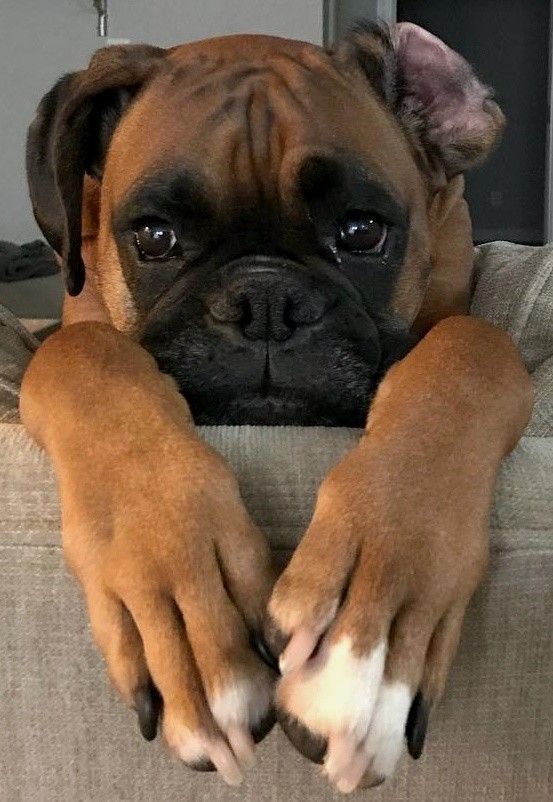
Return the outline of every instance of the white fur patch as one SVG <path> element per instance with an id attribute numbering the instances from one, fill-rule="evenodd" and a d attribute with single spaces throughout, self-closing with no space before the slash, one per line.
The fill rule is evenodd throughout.
<path id="1" fill-rule="evenodd" d="M 388 777 L 392 774 L 399 759 L 404 749 L 404 735 L 406 722 L 412 699 L 412 695 L 406 683 L 396 681 L 392 683 L 383 683 L 378 694 L 369 731 L 363 747 L 372 760 L 371 770 L 379 776 Z"/>
<path id="2" fill-rule="evenodd" d="M 278 695 L 283 707 L 295 716 L 314 732 L 322 735 L 343 731 L 353 734 L 361 741 L 368 731 L 382 678 L 386 654 L 386 644 L 383 640 L 366 657 L 357 657 L 352 650 L 352 642 L 350 636 L 345 636 L 331 646 L 323 664 L 315 667 L 309 665 L 283 678 L 279 684 Z"/>
<path id="3" fill-rule="evenodd" d="M 257 678 L 245 679 L 228 686 L 214 697 L 210 704 L 213 715 L 220 727 L 224 730 L 231 724 L 241 724 L 249 728 L 260 722 L 270 708 L 272 692 L 271 683 L 267 681 L 265 676 L 260 674 Z"/>
<path id="4" fill-rule="evenodd" d="M 173 728 L 169 732 L 167 726 L 165 729 L 165 736 L 168 744 L 178 755 L 184 761 L 192 764 L 205 759 L 207 755 L 207 744 L 206 739 L 184 726 Z"/>

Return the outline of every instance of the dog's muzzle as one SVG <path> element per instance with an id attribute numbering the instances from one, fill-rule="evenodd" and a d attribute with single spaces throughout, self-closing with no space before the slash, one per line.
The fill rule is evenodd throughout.
<path id="1" fill-rule="evenodd" d="M 159 306 L 143 332 L 142 343 L 156 358 L 161 369 L 174 377 L 190 406 L 196 422 L 204 424 L 313 425 L 362 426 L 382 364 L 386 339 L 353 286 L 334 268 L 334 273 L 292 259 L 253 255 L 233 260 L 217 269 L 203 272 L 174 288 L 169 301 Z"/>

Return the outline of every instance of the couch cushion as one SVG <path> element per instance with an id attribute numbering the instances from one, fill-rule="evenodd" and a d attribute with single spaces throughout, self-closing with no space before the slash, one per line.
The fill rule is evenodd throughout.
<path id="1" fill-rule="evenodd" d="M 9 310 L 0 305 L 0 421 L 18 421 L 18 408 L 19 388 L 26 365 L 39 344 L 39 340 L 25 328 Z"/>
<path id="2" fill-rule="evenodd" d="M 123 706 L 109 686 L 101 659 L 91 640 L 81 597 L 55 551 L 21 548 L 0 551 L 0 635 L 2 642 L 0 681 L 0 795 L 2 802 L 274 802 L 336 802 L 345 798 L 330 789 L 319 769 L 301 758 L 277 728 L 260 747 L 256 765 L 241 788 L 229 790 L 216 776 L 194 773 L 168 755 L 159 741 L 147 745 L 140 737 L 134 714 Z M 553 597 L 550 586 L 553 569 L 553 552 L 494 554 L 488 582 L 479 590 L 465 623 L 462 642 L 449 680 L 446 696 L 431 720 L 425 754 L 416 764 L 405 756 L 395 777 L 381 788 L 351 797 L 368 802 L 551 802 L 553 795 L 551 771 L 553 700 L 551 689 Z"/>
<path id="3" fill-rule="evenodd" d="M 531 249 L 499 244 L 479 248 L 473 311 L 511 329 L 533 374 L 538 403 L 530 426 L 515 452 L 504 461 L 498 481 L 492 518 L 492 557 L 487 579 L 471 604 L 444 701 L 433 715 L 425 754 L 417 764 L 404 758 L 396 777 L 379 789 L 354 796 L 379 802 L 419 802 L 423 800 L 547 802 L 552 798 L 551 754 L 553 707 L 551 690 L 553 597 L 553 437 L 551 377 L 553 327 L 550 320 L 553 298 L 549 266 L 553 248 Z M 0 423 L 0 634 L 4 659 L 0 679 L 0 800 L 127 802 L 158 799 L 169 802 L 270 802 L 337 801 L 343 797 L 331 790 L 316 768 L 300 758 L 277 728 L 259 748 L 259 761 L 241 789 L 227 789 L 216 776 L 193 773 L 166 755 L 160 744 L 146 745 L 139 737 L 133 715 L 109 691 L 101 658 L 92 645 L 80 593 L 63 565 L 59 543 L 59 511 L 54 477 L 47 457 L 33 445 L 20 424 Z M 278 556 L 284 561 L 309 520 L 320 477 L 360 436 L 356 430 L 247 427 L 207 427 L 202 433 L 235 467 L 247 507 L 269 537 Z M 0 324 L 0 420 L 16 420 L 18 382 L 36 343 L 17 327 Z M 536 315 L 550 322 L 533 321 Z"/>
<path id="4" fill-rule="evenodd" d="M 553 436 L 553 246 L 533 247 L 504 242 L 493 242 L 475 248 L 475 287 L 472 300 L 471 314 L 484 318 L 509 332 L 519 348 L 533 379 L 535 391 L 535 404 L 532 419 L 526 431 L 526 435 Z"/>
<path id="5" fill-rule="evenodd" d="M 348 429 L 244 426 L 240 427 L 203 427 L 201 431 L 205 438 L 228 459 L 238 476 L 244 500 L 252 516 L 266 533 L 276 553 L 284 559 L 294 547 L 310 519 L 318 485 L 329 469 L 358 439 L 360 431 Z M 48 457 L 36 447 L 20 424 L 0 424 L 0 543 L 45 547 L 58 547 L 60 525 L 56 480 Z M 512 455 L 504 460 L 498 480 L 492 518 L 492 549 L 505 550 L 550 548 L 553 544 L 553 495 L 551 491 L 553 470 L 553 438 L 525 437 Z"/>
<path id="6" fill-rule="evenodd" d="M 54 477 L 47 457 L 32 444 L 21 425 L 0 424 L 0 631 L 5 661 L 0 677 L 0 774 L 3 779 L 0 800 L 127 802 L 160 799 L 169 802 L 338 802 L 342 797 L 330 788 L 317 769 L 299 756 L 277 728 L 259 748 L 256 766 L 241 789 L 227 789 L 216 776 L 193 773 L 167 755 L 159 742 L 148 746 L 140 739 L 133 714 L 122 705 L 108 685 L 102 660 L 92 643 L 82 598 L 63 564 L 59 542 L 59 515 Z M 553 788 L 550 774 L 553 707 L 551 691 L 553 596 L 553 495 L 550 491 L 553 460 L 550 438 L 527 438 L 505 462 L 499 478 L 492 524 L 493 551 L 488 576 L 471 604 L 444 700 L 433 715 L 424 757 L 416 764 L 404 757 L 395 778 L 369 795 L 374 802 L 469 801 L 549 802 Z M 358 439 L 357 430 L 247 427 L 211 427 L 203 430 L 204 436 L 230 460 L 237 472 L 247 506 L 270 539 L 280 563 L 286 559 L 310 517 L 318 482 L 331 464 Z"/>

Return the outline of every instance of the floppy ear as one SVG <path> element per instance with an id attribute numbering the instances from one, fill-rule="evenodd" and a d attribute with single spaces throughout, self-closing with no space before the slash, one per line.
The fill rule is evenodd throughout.
<path id="1" fill-rule="evenodd" d="M 28 183 L 35 218 L 47 241 L 62 258 L 62 269 L 67 290 L 70 295 L 78 295 L 84 285 L 85 271 L 81 255 L 81 225 L 84 173 L 100 180 L 110 140 L 123 112 L 139 90 L 163 62 L 165 50 L 144 45 L 111 46 L 98 51 L 93 56 L 87 69 L 64 76 L 44 97 L 38 106 L 37 114 L 28 131 L 26 157 Z"/>
<path id="2" fill-rule="evenodd" d="M 409 23 L 399 23 L 390 27 L 368 23 L 360 23 L 352 31 L 337 52 L 343 57 L 355 60 L 380 96 L 397 116 L 410 139 L 423 168 L 429 174 L 433 184 L 438 187 L 457 174 L 467 170 L 484 160 L 497 142 L 504 126 L 505 120 L 500 108 L 493 100 L 492 90 L 480 82 L 467 62 L 438 38 L 416 25 Z"/>

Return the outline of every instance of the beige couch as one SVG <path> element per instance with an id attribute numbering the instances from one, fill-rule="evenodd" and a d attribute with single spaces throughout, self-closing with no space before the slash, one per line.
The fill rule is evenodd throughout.
<path id="1" fill-rule="evenodd" d="M 10 327 L 6 315 L 0 336 L 0 442 L 0 802 L 123 802 L 132 801 L 227 802 L 301 802 L 342 798 L 328 787 L 317 768 L 297 755 L 278 729 L 259 748 L 259 761 L 240 789 L 227 789 L 215 775 L 196 774 L 168 756 L 159 741 L 149 745 L 140 738 L 134 715 L 123 707 L 108 686 L 101 661 L 91 641 L 79 592 L 64 568 L 59 547 L 59 514 L 54 480 L 47 458 L 31 443 L 16 419 L 17 386 L 25 363 L 36 344 L 33 338 Z M 478 276 L 472 311 L 509 329 L 523 352 L 536 386 L 536 407 L 532 421 L 516 451 L 505 461 L 498 483 L 492 521 L 492 558 L 489 576 L 471 606 L 445 700 L 432 718 L 425 754 L 417 764 L 405 758 L 395 778 L 378 790 L 359 792 L 353 798 L 425 802 L 543 802 L 553 797 L 553 250 L 500 244 L 479 248 L 476 257 Z M 354 442 L 359 432 L 344 429 L 234 428 L 211 427 L 203 433 L 236 466 L 247 505 L 284 560 L 310 517 L 316 485 L 329 466 Z"/>

